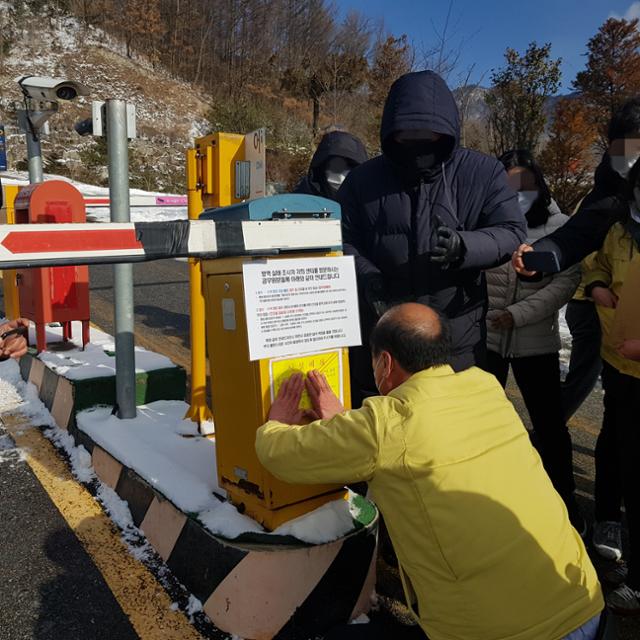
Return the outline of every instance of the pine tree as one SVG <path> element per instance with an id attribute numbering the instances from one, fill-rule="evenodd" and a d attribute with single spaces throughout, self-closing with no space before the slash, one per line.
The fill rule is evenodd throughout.
<path id="1" fill-rule="evenodd" d="M 573 86 L 582 96 L 587 106 L 589 121 L 598 131 L 602 146 L 607 146 L 606 131 L 608 122 L 617 109 L 629 98 L 640 94 L 640 34 L 638 30 L 638 19 L 629 20 L 609 18 L 599 29 L 596 35 L 591 38 L 587 45 L 588 52 L 586 69 L 577 74 Z"/>
<path id="2" fill-rule="evenodd" d="M 405 34 L 398 37 L 389 36 L 378 42 L 375 48 L 373 61 L 368 80 L 369 96 L 369 103 L 372 110 L 369 131 L 370 141 L 374 147 L 380 146 L 379 133 L 382 110 L 391 86 L 396 79 L 411 70 L 413 59 L 413 53 Z"/>
<path id="3" fill-rule="evenodd" d="M 546 99 L 558 90 L 561 76 L 560 67 L 561 59 L 552 60 L 550 55 L 551 47 L 550 43 L 540 46 L 532 41 L 523 55 L 508 47 L 505 53 L 506 66 L 491 74 L 492 86 L 485 99 L 490 110 L 489 123 L 489 133 L 491 150 L 496 155 L 501 155 L 509 150 L 518 148 L 535 151 L 544 130 L 546 119 L 544 108 Z"/>
<path id="4" fill-rule="evenodd" d="M 589 122 L 587 105 L 580 98 L 562 98 L 555 105 L 553 123 L 550 128 L 548 141 L 540 156 L 540 161 L 548 185 L 555 199 L 563 212 L 570 214 L 591 187 L 591 178 L 594 165 L 594 147 L 598 135 Z"/>

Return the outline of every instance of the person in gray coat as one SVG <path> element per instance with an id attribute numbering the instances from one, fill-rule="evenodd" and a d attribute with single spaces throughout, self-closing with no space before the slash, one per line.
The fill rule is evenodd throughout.
<path id="1" fill-rule="evenodd" d="M 572 460 L 572 447 L 570 435 L 563 415 L 559 359 L 560 342 L 558 312 L 572 298 L 580 279 L 580 265 L 535 281 L 519 278 L 512 265 L 508 263 L 486 272 L 489 303 L 487 318 L 487 368 L 505 387 L 510 365 L 521 392 L 534 429 L 533 439 L 553 484 L 566 503 L 572 521 L 578 532 L 585 533 L 586 524 L 576 504 Z M 542 173 L 529 151 L 515 150 L 505 154 L 500 158 L 506 169 L 509 182 L 518 192 L 518 201 L 528 225 L 527 242 L 532 242 L 553 232 L 568 220 L 552 199 Z"/>

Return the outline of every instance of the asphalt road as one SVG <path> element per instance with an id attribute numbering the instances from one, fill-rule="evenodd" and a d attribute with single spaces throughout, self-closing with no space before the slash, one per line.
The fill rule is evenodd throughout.
<path id="1" fill-rule="evenodd" d="M 160 260 L 133 265 L 135 328 L 136 343 L 145 348 L 165 354 L 178 364 L 190 371 L 189 340 L 189 279 L 187 262 L 176 260 Z M 90 267 L 90 288 L 91 318 L 93 323 L 109 334 L 114 335 L 114 322 L 113 267 L 109 265 Z"/>
<path id="2" fill-rule="evenodd" d="M 2 558 L 0 576 L 0 640 L 69 640 L 76 639 L 109 640 L 137 640 L 138 636 L 107 585 L 102 575 L 63 518 L 36 477 L 14 448 L 13 443 L 0 424 L 0 458 L 0 554 Z"/>
<path id="3" fill-rule="evenodd" d="M 100 575 L 69 532 L 55 518 L 55 510 L 22 463 L 12 466 L 0 465 L 0 531 L 3 574 L 0 583 L 0 639 L 59 637 L 40 633 L 44 619 L 73 599 L 81 591 L 94 601 L 96 612 L 91 618 L 99 621 L 106 615 L 123 633 L 114 633 L 110 637 L 127 639 L 131 634 L 108 589 L 101 581 Z M 134 303 L 137 344 L 166 355 L 189 371 L 189 305 L 188 264 L 182 261 L 166 260 L 134 265 Z M 594 448 L 602 417 L 602 393 L 596 389 L 570 423 L 574 447 L 574 465 L 581 507 L 590 523 L 593 516 Z M 109 266 L 91 267 L 91 318 L 93 323 L 108 333 L 113 333 L 113 268 Z M 617 620 L 620 640 L 640 640 L 640 617 Z M 518 393 L 511 382 L 508 392 L 526 423 L 527 415 Z M 19 619 L 31 621 L 32 635 L 15 633 Z M 66 638 L 96 638 L 101 637 L 78 628 L 78 633 L 67 633 Z M 606 571 L 609 567 L 594 556 L 598 570 Z M 395 632 L 392 637 L 403 637 Z M 88 622 L 76 621 L 78 625 Z"/>

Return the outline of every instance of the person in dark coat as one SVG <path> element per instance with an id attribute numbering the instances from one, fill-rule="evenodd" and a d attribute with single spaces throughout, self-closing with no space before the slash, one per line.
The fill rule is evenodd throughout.
<path id="1" fill-rule="evenodd" d="M 340 190 L 337 198 L 342 208 L 344 253 L 355 256 L 359 288 L 363 347 L 351 350 L 352 402 L 356 408 L 366 396 L 376 394 L 368 345 L 369 334 L 378 317 L 390 306 L 401 302 L 416 301 L 435 308 L 450 319 L 454 349 L 452 365 L 458 371 L 483 361 L 485 352 L 487 292 L 483 270 L 503 264 L 526 236 L 526 221 L 519 209 L 515 192 L 508 186 L 504 167 L 495 159 L 459 146 L 459 117 L 454 97 L 442 78 L 431 70 L 405 74 L 392 85 L 384 108 L 381 126 L 382 155 L 366 162 L 351 171 Z"/>
<path id="2" fill-rule="evenodd" d="M 297 185 L 293 192 L 325 197 L 334 200 L 340 187 L 351 170 L 366 161 L 368 157 L 365 147 L 359 139 L 351 134 L 343 131 L 332 131 L 323 136 L 312 158 L 307 175 Z"/>
<path id="3" fill-rule="evenodd" d="M 629 172 L 640 156 L 640 98 L 633 98 L 625 103 L 616 113 L 611 120 L 608 130 L 609 147 L 595 173 L 593 190 L 584 198 L 578 210 L 565 225 L 546 237 L 539 240 L 531 246 L 523 244 L 513 256 L 513 264 L 519 274 L 526 276 L 533 276 L 537 274 L 525 269 L 522 260 L 522 253 L 529 250 L 544 251 L 552 251 L 556 253 L 562 270 L 576 264 L 595 251 L 601 248 L 607 234 L 613 225 L 624 220 L 628 211 L 627 202 L 632 195 L 632 188 L 627 180 Z"/>

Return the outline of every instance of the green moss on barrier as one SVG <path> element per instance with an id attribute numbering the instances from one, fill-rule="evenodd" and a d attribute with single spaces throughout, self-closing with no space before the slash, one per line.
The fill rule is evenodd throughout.
<path id="1" fill-rule="evenodd" d="M 181 366 L 136 373 L 136 405 L 145 404 L 159 400 L 185 400 L 186 386 L 186 372 Z M 98 405 L 115 405 L 116 393 L 115 376 L 68 381 L 74 386 L 74 408 L 76 412 Z"/>

